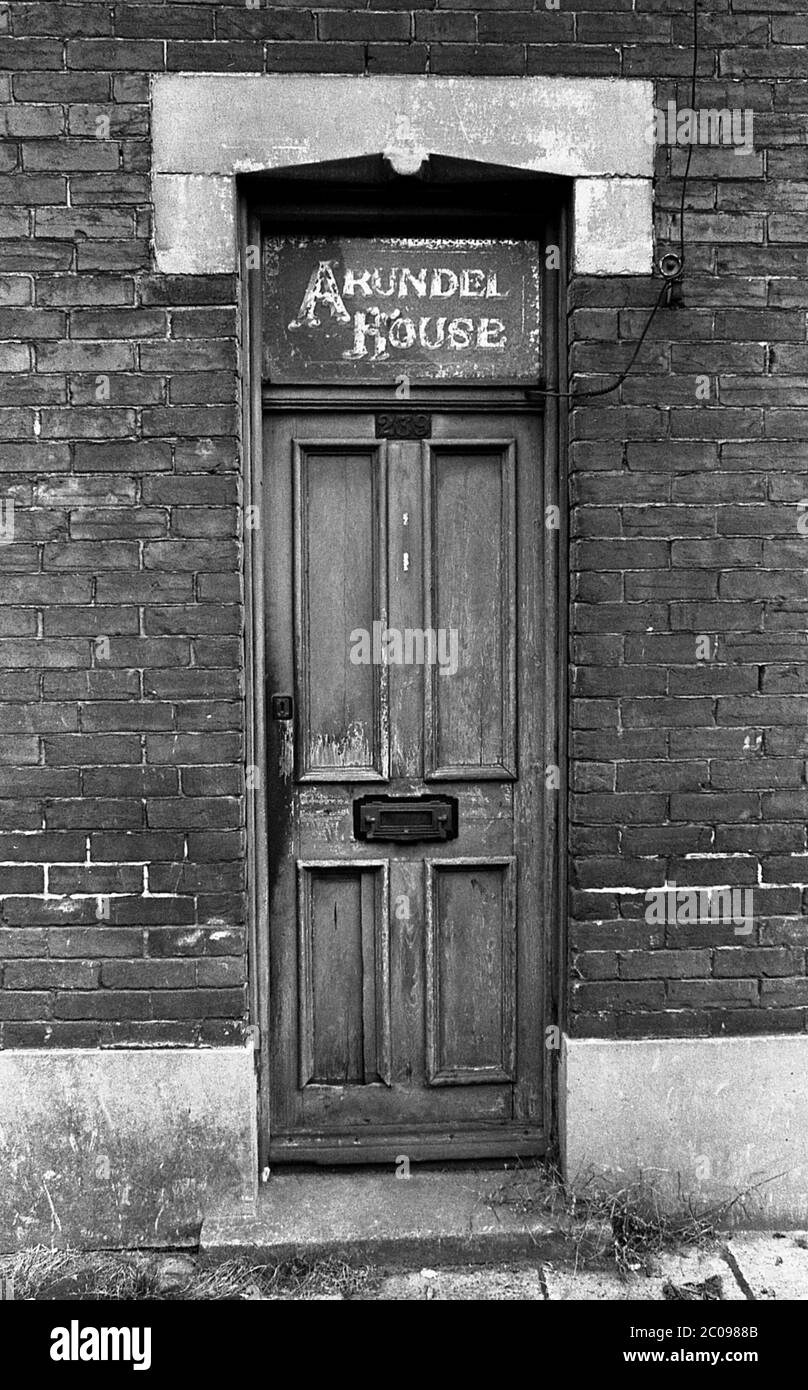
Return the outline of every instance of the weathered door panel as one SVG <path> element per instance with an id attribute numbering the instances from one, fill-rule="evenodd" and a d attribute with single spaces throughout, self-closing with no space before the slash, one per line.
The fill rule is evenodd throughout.
<path id="1" fill-rule="evenodd" d="M 349 773 L 352 781 L 384 779 L 389 768 L 385 668 L 351 663 L 348 621 L 371 632 L 376 615 L 386 613 L 387 564 L 385 534 L 386 478 L 386 442 L 296 440 L 294 444 L 295 602 L 297 695 L 296 780 L 330 782 Z"/>
<path id="2" fill-rule="evenodd" d="M 542 1145 L 542 797 L 541 624 L 537 610 L 542 546 L 542 466 L 537 421 L 528 415 L 435 413 L 429 440 L 378 440 L 373 413 L 335 411 L 270 414 L 265 432 L 265 491 L 270 511 L 267 565 L 267 657 L 270 692 L 294 695 L 294 718 L 269 724 L 271 1113 L 269 1154 L 273 1160 L 461 1156 L 538 1151 Z M 446 796 L 457 800 L 458 837 L 439 841 L 390 842 L 357 838 L 353 803 L 375 793 L 388 797 Z"/>
<path id="3" fill-rule="evenodd" d="M 448 679 L 436 664 L 429 668 L 426 684 L 427 756 L 426 775 L 431 778 L 496 779 L 515 776 L 514 752 L 516 736 L 515 679 L 515 442 L 508 438 L 481 443 L 431 442 L 424 446 L 428 471 L 425 488 L 427 552 L 425 559 L 426 627 L 462 634 L 463 652 L 456 672 Z"/>

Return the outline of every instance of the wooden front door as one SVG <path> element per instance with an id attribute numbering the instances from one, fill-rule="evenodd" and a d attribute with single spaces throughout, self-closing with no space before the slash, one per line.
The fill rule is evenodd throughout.
<path id="1" fill-rule="evenodd" d="M 270 1159 L 344 1161 L 540 1152 L 544 1138 L 542 806 L 545 788 L 543 739 L 545 675 L 541 417 L 524 410 L 449 409 L 420 410 L 419 438 L 401 439 L 380 407 L 341 409 L 334 398 L 331 407 L 275 409 L 265 417 L 267 721 L 270 882 Z"/>

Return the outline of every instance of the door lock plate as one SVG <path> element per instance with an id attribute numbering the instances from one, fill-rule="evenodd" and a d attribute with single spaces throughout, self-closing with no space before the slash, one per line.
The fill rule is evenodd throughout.
<path id="1" fill-rule="evenodd" d="M 274 721 L 283 721 L 292 719 L 294 710 L 293 699 L 292 695 L 280 694 L 274 694 L 271 698 L 271 716 Z"/>

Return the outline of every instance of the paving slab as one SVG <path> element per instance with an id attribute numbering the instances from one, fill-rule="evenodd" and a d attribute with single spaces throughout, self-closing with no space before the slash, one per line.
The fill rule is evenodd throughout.
<path id="1" fill-rule="evenodd" d="M 354 1262 L 396 1265 L 492 1262 L 523 1258 L 560 1258 L 569 1252 L 570 1219 L 502 1201 L 503 1180 L 509 1175 L 501 1169 L 414 1173 L 408 1178 L 397 1178 L 394 1172 L 274 1173 L 262 1189 L 257 1203 L 225 1206 L 211 1212 L 202 1225 L 199 1253 L 216 1260 L 242 1254 L 260 1262 L 339 1255 Z"/>
<path id="2" fill-rule="evenodd" d="M 598 1301 L 670 1301 L 674 1287 L 683 1300 L 691 1299 L 698 1301 L 707 1295 L 712 1299 L 718 1293 L 721 1301 L 746 1301 L 747 1295 L 739 1284 L 732 1269 L 721 1251 L 685 1250 L 679 1253 L 665 1252 L 650 1262 L 650 1272 L 634 1272 L 623 1275 L 615 1269 L 594 1270 L 574 1268 L 568 1263 L 561 1267 L 544 1266 L 544 1282 L 549 1301 L 593 1300 Z"/>
<path id="3" fill-rule="evenodd" d="M 543 1301 L 545 1297 L 540 1268 L 508 1267 L 504 1268 L 464 1270 L 456 1268 L 431 1269 L 391 1274 L 384 1278 L 372 1298 L 379 1300 L 405 1301 L 426 1300 L 451 1301 Z"/>
<path id="4" fill-rule="evenodd" d="M 659 1256 L 655 1263 L 654 1277 L 659 1276 L 660 1287 L 670 1283 L 678 1288 L 694 1289 L 710 1281 L 719 1280 L 722 1301 L 747 1301 L 747 1294 L 738 1282 L 734 1270 L 722 1251 L 691 1251 L 678 1253 L 666 1252 Z"/>
<path id="5" fill-rule="evenodd" d="M 650 1279 L 639 1274 L 623 1277 L 615 1270 L 595 1271 L 545 1265 L 543 1271 L 547 1297 L 551 1301 L 611 1301 L 644 1300 L 660 1301 L 662 1297 L 661 1288 L 663 1281 Z"/>
<path id="6" fill-rule="evenodd" d="M 791 1231 L 780 1235 L 769 1233 L 733 1233 L 726 1246 L 727 1257 L 748 1297 L 758 1300 L 808 1300 L 808 1233 Z"/>

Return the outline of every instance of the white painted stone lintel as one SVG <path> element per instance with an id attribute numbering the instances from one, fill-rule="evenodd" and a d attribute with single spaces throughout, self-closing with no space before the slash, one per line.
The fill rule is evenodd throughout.
<path id="1" fill-rule="evenodd" d="M 156 266 L 164 273 L 231 273 L 236 269 L 237 251 L 235 174 L 354 157 L 401 148 L 574 178 L 574 271 L 594 275 L 649 274 L 652 264 L 653 87 L 650 82 L 615 79 L 557 78 L 468 78 L 293 76 L 174 74 L 156 76 L 152 81 L 153 179 Z"/>

